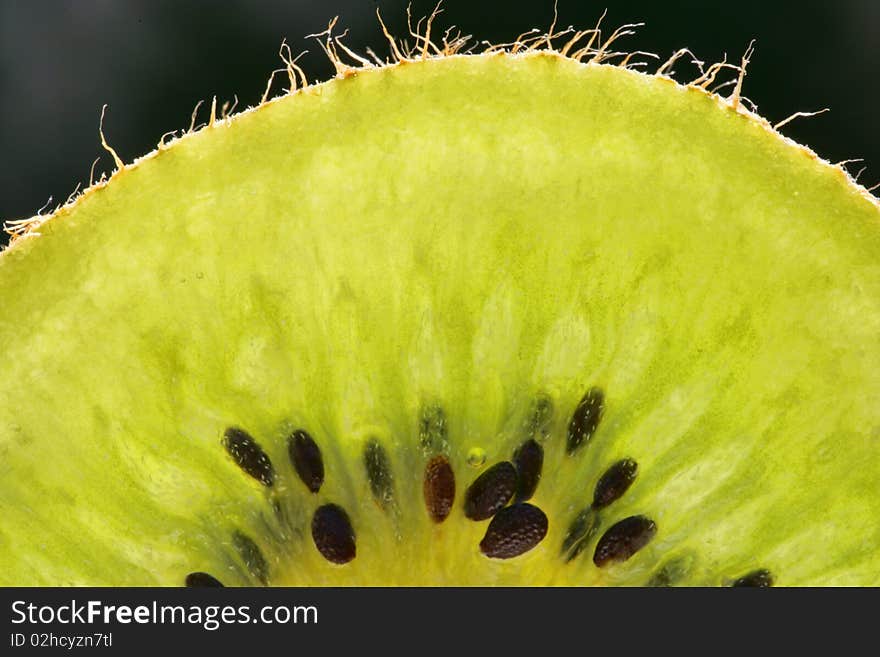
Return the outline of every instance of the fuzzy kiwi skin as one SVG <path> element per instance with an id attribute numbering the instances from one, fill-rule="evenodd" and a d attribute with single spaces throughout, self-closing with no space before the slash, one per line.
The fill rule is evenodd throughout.
<path id="1" fill-rule="evenodd" d="M 358 72 L 285 98 L 187 137 L 122 170 L 0 256 L 0 343 L 9 346 L 0 364 L 0 392 L 11 410 L 0 419 L 0 446 L 4 453 L 0 584 L 182 584 L 187 573 L 207 572 L 225 584 L 393 584 L 398 583 L 627 584 L 647 582 L 670 553 L 697 554 L 677 582 L 725 583 L 765 569 L 777 584 L 877 584 L 880 504 L 875 432 L 880 423 L 880 358 L 876 338 L 880 324 L 880 221 L 876 203 L 837 170 L 779 137 L 763 122 L 700 90 L 613 67 L 584 65 L 549 53 L 445 58 Z M 529 435 L 532 407 L 549 397 L 557 414 L 541 432 L 545 474 L 529 502 L 548 517 L 547 536 L 525 555 L 491 560 L 478 550 L 487 526 L 465 519 L 460 501 L 441 525 L 426 513 L 422 472 L 432 449 L 448 457 L 462 491 L 479 475 L 466 456 L 480 447 L 491 465 L 509 459 Z M 624 457 L 639 462 L 639 479 L 605 510 L 581 557 L 567 562 L 559 553 L 573 516 L 588 505 L 600 474 Z M 341 565 L 324 558 L 310 531 L 316 512 L 330 503 L 346 510 L 357 557 Z M 617 522 L 646 517 L 657 531 L 626 559 L 595 564 L 595 546 Z M 289 463 L 287 437 L 303 428 L 322 446 L 324 478 L 317 494 L 303 486 Z M 382 445 L 394 480 L 394 505 L 377 504 L 363 456 L 372 439 Z M 230 426 L 249 432 L 274 467 L 244 472 L 222 443 Z M 602 422 L 568 450 L 567 431 L 586 392 L 604 390 Z M 448 424 L 438 446 L 419 441 L 420 409 L 439 401 Z M 350 555 L 345 524 L 330 554 Z"/>

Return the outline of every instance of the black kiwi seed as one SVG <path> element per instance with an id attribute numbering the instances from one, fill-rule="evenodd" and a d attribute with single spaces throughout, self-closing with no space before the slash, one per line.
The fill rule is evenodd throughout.
<path id="1" fill-rule="evenodd" d="M 453 505 L 455 494 L 455 483 L 454 472 L 447 458 L 441 455 L 437 455 L 430 460 L 426 466 L 423 487 L 425 503 L 429 515 L 434 522 L 441 523 L 447 518 Z"/>
<path id="2" fill-rule="evenodd" d="M 605 532 L 599 540 L 596 547 L 593 559 L 596 566 L 602 567 L 612 563 L 626 561 L 649 543 L 656 533 L 656 524 L 651 520 L 643 516 L 631 516 L 616 523 Z"/>
<path id="3" fill-rule="evenodd" d="M 267 487 L 271 487 L 274 483 L 275 473 L 271 462 L 268 456 L 254 439 L 245 431 L 236 427 L 230 427 L 224 432 L 223 443 L 226 450 L 240 468 L 246 473 Z"/>
<path id="4" fill-rule="evenodd" d="M 268 583 L 269 575 L 269 568 L 264 556 L 258 545 L 249 537 L 239 531 L 235 531 L 232 536 L 233 544 L 246 566 L 251 575 L 265 585 Z"/>
<path id="5" fill-rule="evenodd" d="M 322 506 L 316 510 L 312 520 L 311 528 L 313 540 L 318 551 L 331 563 L 345 564 L 353 560 L 356 555 L 355 535 L 349 517 L 343 508 L 335 504 L 330 503 Z"/>
<path id="6" fill-rule="evenodd" d="M 588 507 L 582 510 L 570 525 L 563 540 L 562 553 L 566 562 L 569 562 L 578 556 L 587 546 L 590 540 L 595 534 L 598 528 L 599 522 L 599 516 L 592 507 Z"/>
<path id="7" fill-rule="evenodd" d="M 431 404 L 423 407 L 420 414 L 419 423 L 419 439 L 422 449 L 427 453 L 445 452 L 447 444 L 447 424 L 445 412 L 439 405 Z"/>
<path id="8" fill-rule="evenodd" d="M 186 587 L 223 587 L 224 585 L 218 580 L 209 574 L 202 572 L 194 572 L 187 575 L 185 581 Z"/>
<path id="9" fill-rule="evenodd" d="M 544 457 L 543 447 L 535 439 L 529 439 L 516 449 L 513 456 L 513 462 L 518 473 L 516 493 L 515 497 L 516 501 L 526 501 L 532 497 L 540 481 Z"/>
<path id="10" fill-rule="evenodd" d="M 517 480 L 516 468 L 508 460 L 494 465 L 481 474 L 470 486 L 465 493 L 464 509 L 466 517 L 472 520 L 478 521 L 487 519 L 493 516 L 506 505 L 513 495 L 516 488 Z"/>
<path id="11" fill-rule="evenodd" d="M 387 453 L 377 439 L 373 438 L 366 443 L 363 457 L 371 492 L 376 502 L 384 509 L 393 503 L 394 497 L 393 479 L 389 459 Z"/>
<path id="12" fill-rule="evenodd" d="M 513 558 L 531 550 L 543 540 L 548 530 L 548 520 L 546 514 L 539 508 L 528 503 L 517 503 L 498 512 L 490 522 L 485 535 L 480 544 L 480 549 L 483 554 L 491 558 L 502 559 Z"/>
<path id="13" fill-rule="evenodd" d="M 324 465 L 321 450 L 310 434 L 303 430 L 296 430 L 288 438 L 288 451 L 291 462 L 301 480 L 311 493 L 318 493 L 324 481 Z"/>
<path id="14" fill-rule="evenodd" d="M 594 491 L 593 507 L 597 509 L 605 508 L 624 494 L 635 480 L 638 468 L 637 464 L 633 459 L 625 458 L 615 463 L 606 470 L 598 481 Z"/>
<path id="15" fill-rule="evenodd" d="M 772 587 L 774 582 L 772 574 L 767 569 L 758 569 L 747 574 L 734 581 L 732 584 L 733 587 Z"/>
<path id="16" fill-rule="evenodd" d="M 600 388 L 594 387 L 589 389 L 578 404 L 572 415 L 568 428 L 566 450 L 569 455 L 574 454 L 584 443 L 588 442 L 596 430 L 603 414 L 604 408 L 604 393 Z"/>

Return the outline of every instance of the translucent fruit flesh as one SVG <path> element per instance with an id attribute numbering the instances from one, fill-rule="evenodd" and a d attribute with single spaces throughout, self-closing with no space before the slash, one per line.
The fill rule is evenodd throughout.
<path id="1" fill-rule="evenodd" d="M 766 568 L 776 585 L 879 585 L 880 576 L 880 210 L 842 172 L 703 91 L 611 66 L 585 65 L 547 53 L 450 57 L 367 70 L 286 97 L 192 135 L 120 172 L 0 256 L 0 399 L 0 584 L 181 585 L 189 573 L 206 573 L 226 584 L 643 584 L 672 572 L 684 584 L 725 584 Z M 527 439 L 544 448 L 540 479 L 528 503 L 547 515 L 547 536 L 521 556 L 494 560 L 479 550 L 488 525 L 465 518 L 464 491 L 488 467 L 510 460 Z M 584 554 L 568 561 L 561 552 L 567 530 L 591 503 L 602 472 L 625 458 L 637 463 L 639 473 L 623 495 L 601 510 Z M 649 519 L 655 533 L 630 558 L 598 567 L 591 557 L 604 531 L 630 516 Z M 349 518 L 357 555 L 342 564 L 325 558 L 310 534 L 317 510 L 336 504 Z M 447 459 L 455 478 L 455 501 L 441 522 L 426 507 L 424 471 L 439 454 Z M 231 427 L 254 437 L 273 466 L 272 480 L 244 471 L 223 444 Z M 304 485 L 290 456 L 289 437 L 305 430 L 322 452 L 321 484 Z M 580 402 L 592 388 L 603 392 L 602 418 L 574 450 L 566 441 Z M 335 510 L 317 515 L 331 531 L 333 554 L 348 555 L 346 527 Z M 468 456 L 483 449 L 482 467 Z"/>

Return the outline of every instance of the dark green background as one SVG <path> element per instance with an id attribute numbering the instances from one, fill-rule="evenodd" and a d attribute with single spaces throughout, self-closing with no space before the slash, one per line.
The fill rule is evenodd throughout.
<path id="1" fill-rule="evenodd" d="M 195 102 L 216 95 L 221 102 L 237 94 L 242 108 L 259 102 L 269 71 L 279 66 L 278 46 L 285 36 L 295 51 L 310 50 L 301 62 L 311 79 L 327 79 L 333 71 L 315 43 L 304 36 L 325 29 L 328 18 L 340 14 L 339 28 L 350 28 L 349 44 L 360 51 L 369 45 L 383 56 L 388 51 L 374 15 L 377 4 L 394 33 L 403 34 L 406 2 L 395 0 L 259 1 L 141 0 L 0 0 L 0 220 L 29 217 L 53 196 L 53 206 L 66 198 L 79 181 L 87 181 L 92 160 L 101 155 L 97 171 L 112 169 L 112 162 L 98 144 L 98 118 L 103 102 L 110 106 L 105 124 L 107 138 L 126 162 L 151 150 L 164 132 L 188 125 Z M 664 58 L 684 45 L 706 62 L 718 61 L 725 53 L 736 62 L 752 38 L 758 40 L 744 92 L 770 121 L 778 121 L 796 111 L 832 108 L 828 114 L 790 124 L 783 132 L 833 161 L 862 157 L 869 166 L 860 180 L 869 186 L 880 180 L 880 133 L 876 126 L 880 69 L 880 1 L 850 0 L 835 2 L 680 2 L 559 0 L 559 26 L 591 27 L 607 6 L 607 28 L 630 22 L 646 22 L 637 35 L 620 44 L 626 48 L 653 51 Z M 457 25 L 480 40 L 508 41 L 529 28 L 549 26 L 553 11 L 552 1 L 445 0 L 441 26 Z M 413 15 L 428 13 L 434 2 L 413 1 Z M 693 77 L 696 70 L 684 64 L 675 67 L 681 80 Z M 863 164 L 849 165 L 855 173 Z"/>

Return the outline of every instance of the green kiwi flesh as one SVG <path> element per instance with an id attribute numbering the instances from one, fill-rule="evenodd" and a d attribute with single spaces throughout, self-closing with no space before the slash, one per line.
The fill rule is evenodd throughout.
<path id="1" fill-rule="evenodd" d="M 780 136 L 761 119 L 701 89 L 614 66 L 586 64 L 549 52 L 438 57 L 355 71 L 213 124 L 123 169 L 14 243 L 0 258 L 0 517 L 0 585 L 177 585 L 218 581 L 225 585 L 598 585 L 879 585 L 880 575 L 880 217 L 877 202 L 840 170 Z"/>

